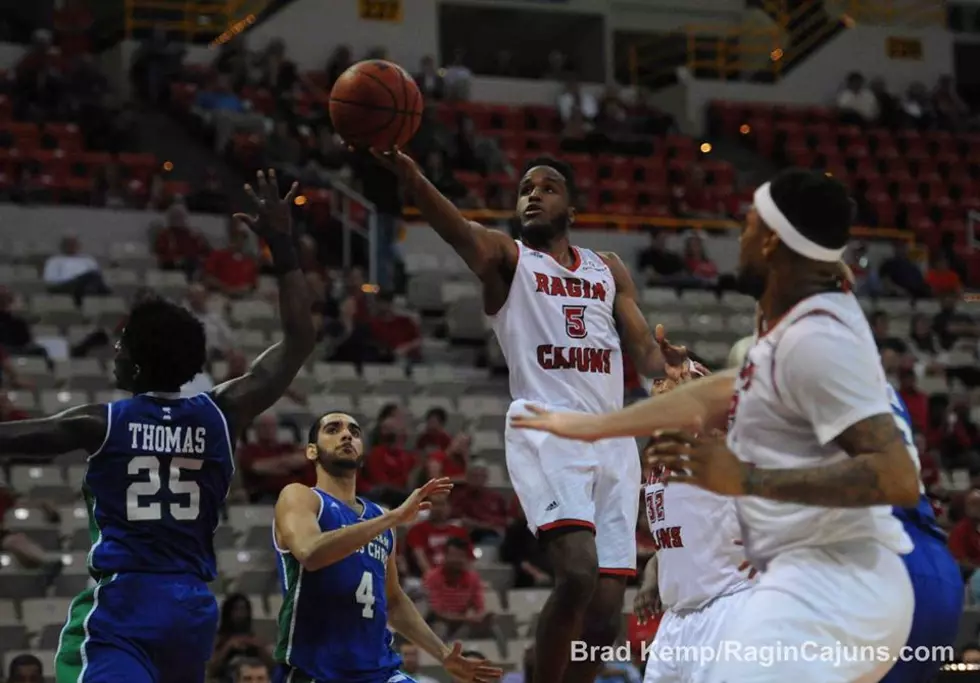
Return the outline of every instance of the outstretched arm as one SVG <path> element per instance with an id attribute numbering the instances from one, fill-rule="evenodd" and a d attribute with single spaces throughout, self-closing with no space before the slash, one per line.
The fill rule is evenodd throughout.
<path id="1" fill-rule="evenodd" d="M 259 414 L 273 405 L 286 391 L 314 348 L 316 335 L 312 318 L 312 298 L 306 279 L 299 266 L 292 233 L 291 206 L 298 188 L 295 183 L 284 199 L 280 198 L 274 170 L 269 170 L 268 182 L 262 172 L 257 173 L 258 197 L 248 185 L 247 190 L 255 203 L 256 215 L 235 214 L 237 219 L 244 221 L 269 247 L 279 284 L 279 306 L 284 338 L 259 356 L 245 375 L 221 384 L 213 390 L 214 399 L 230 419 L 233 437 Z"/>
<path id="2" fill-rule="evenodd" d="M 102 404 L 90 404 L 69 409 L 57 415 L 38 419 L 0 423 L 0 456 L 20 456 L 44 459 L 80 449 L 92 454 L 100 449 L 106 437 L 108 407 Z"/>
<path id="3" fill-rule="evenodd" d="M 388 608 L 388 625 L 396 632 L 440 662 L 444 661 L 451 650 L 432 630 L 421 615 L 411 599 L 406 595 L 400 584 L 394 549 L 388 557 L 386 575 L 386 596 Z"/>

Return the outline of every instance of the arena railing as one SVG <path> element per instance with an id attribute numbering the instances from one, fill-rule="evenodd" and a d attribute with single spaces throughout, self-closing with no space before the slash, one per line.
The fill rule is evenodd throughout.
<path id="1" fill-rule="evenodd" d="M 214 0 L 206 1 L 170 0 L 125 0 L 124 5 L 125 36 L 130 39 L 140 36 L 157 27 L 167 30 L 173 36 L 179 35 L 188 43 L 204 41 L 223 42 L 243 31 L 254 23 L 263 10 L 270 4 L 270 0 Z"/>

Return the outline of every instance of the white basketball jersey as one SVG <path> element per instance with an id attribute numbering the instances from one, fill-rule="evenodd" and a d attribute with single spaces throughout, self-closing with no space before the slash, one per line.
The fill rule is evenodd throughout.
<path id="1" fill-rule="evenodd" d="M 658 582 L 661 599 L 666 608 L 676 610 L 700 608 L 715 598 L 742 590 L 748 585 L 747 576 L 737 570 L 744 558 L 743 549 L 734 543 L 741 538 L 734 499 L 718 495 L 693 486 L 681 483 L 665 484 L 660 478 L 653 478 L 644 488 L 644 501 L 650 529 L 657 548 Z"/>
<path id="2" fill-rule="evenodd" d="M 763 468 L 805 468 L 831 464 L 850 458 L 827 435 L 835 435 L 857 420 L 837 425 L 829 416 L 828 402 L 806 404 L 807 387 L 794 386 L 791 399 L 782 379 L 788 367 L 805 368 L 813 360 L 788 351 L 780 352 L 780 342 L 795 325 L 794 340 L 804 338 L 811 344 L 824 340 L 831 348 L 827 350 L 849 366 L 847 373 L 836 372 L 835 401 L 850 416 L 868 417 L 891 413 L 887 382 L 867 320 L 855 296 L 843 293 L 827 293 L 812 296 L 799 303 L 755 342 L 746 357 L 736 381 L 729 415 L 728 446 L 741 460 Z M 735 499 L 747 556 L 760 568 L 780 552 L 799 547 L 812 547 L 859 539 L 879 542 L 899 553 L 909 552 L 913 546 L 888 505 L 863 508 L 833 508 L 802 505 L 746 496 Z M 827 419 L 814 421 L 813 415 L 828 415 Z M 818 434 L 824 434 L 824 446 Z"/>
<path id="3" fill-rule="evenodd" d="M 576 258 L 572 268 L 563 267 L 550 255 L 530 248 L 518 241 L 519 259 L 506 303 L 492 319 L 492 326 L 509 368 L 510 390 L 514 400 L 524 399 L 554 408 L 593 413 L 609 412 L 622 408 L 624 395 L 623 362 L 619 336 L 614 319 L 613 308 L 616 291 L 613 274 L 601 257 L 591 250 L 573 247 Z"/>

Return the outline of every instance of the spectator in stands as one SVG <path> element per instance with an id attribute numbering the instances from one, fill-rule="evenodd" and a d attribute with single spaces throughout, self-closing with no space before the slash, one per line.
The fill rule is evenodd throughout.
<path id="1" fill-rule="evenodd" d="M 453 167 L 457 169 L 484 174 L 512 173 L 513 169 L 509 165 L 506 158 L 495 139 L 477 134 L 473 119 L 465 113 L 459 112 L 456 118 L 457 129 L 450 155 Z"/>
<path id="2" fill-rule="evenodd" d="M 428 469 L 427 477 L 440 476 L 448 477 L 458 482 L 464 478 L 469 466 L 470 458 L 470 447 L 473 439 L 469 434 L 462 432 L 452 438 L 448 446 L 443 450 L 439 450 L 429 453 L 426 464 Z"/>
<path id="3" fill-rule="evenodd" d="M 154 250 L 159 268 L 166 270 L 181 270 L 190 275 L 196 271 L 211 248 L 203 234 L 189 226 L 189 214 L 186 206 L 181 203 L 174 203 L 166 212 L 166 225 L 155 234 Z"/>
<path id="4" fill-rule="evenodd" d="M 95 258 L 82 252 L 78 238 L 73 235 L 66 235 L 61 242 L 60 253 L 50 256 L 45 263 L 42 278 L 49 292 L 72 295 L 76 304 L 80 306 L 85 296 L 92 295 L 106 295 L 111 292 L 103 280 L 99 265 Z"/>
<path id="5" fill-rule="evenodd" d="M 611 138 L 616 139 L 628 133 L 631 123 L 626 107 L 620 96 L 618 88 L 614 85 L 608 85 L 605 90 L 599 102 L 597 115 L 595 120 L 597 129 L 605 135 Z"/>
<path id="6" fill-rule="evenodd" d="M 940 447 L 943 464 L 947 469 L 969 468 L 971 476 L 976 476 L 980 468 L 980 431 L 971 416 L 968 397 L 957 397 L 951 401 L 951 405 L 946 415 L 946 421 Z"/>
<path id="7" fill-rule="evenodd" d="M 187 297 L 187 307 L 204 327 L 208 352 L 210 357 L 223 357 L 235 347 L 234 335 L 222 312 L 212 309 L 209 305 L 210 293 L 203 285 L 196 283 L 188 286 Z"/>
<path id="8" fill-rule="evenodd" d="M 232 683 L 270 683 L 271 679 L 269 666 L 260 659 L 256 658 L 245 657 L 236 659 L 233 664 L 234 674 L 232 678 Z"/>
<path id="9" fill-rule="evenodd" d="M 868 253 L 867 246 L 864 242 L 859 242 L 849 249 L 846 258 L 846 263 L 850 269 L 854 280 L 855 290 L 859 296 L 877 297 L 882 289 L 879 275 L 873 267 Z"/>
<path id="10" fill-rule="evenodd" d="M 685 268 L 690 276 L 703 286 L 712 286 L 718 281 L 718 270 L 716 265 L 705 252 L 703 241 L 699 235 L 693 234 L 685 239 L 684 258 Z"/>
<path id="11" fill-rule="evenodd" d="M 967 104 L 962 100 L 957 92 L 954 80 L 950 75 L 944 75 L 939 79 L 931 97 L 939 126 L 948 130 L 957 131 L 964 130 L 968 125 L 970 114 L 970 110 Z"/>
<path id="12" fill-rule="evenodd" d="M 598 104 L 595 97 L 590 93 L 583 90 L 576 79 L 570 79 L 566 83 L 562 92 L 558 97 L 557 104 L 558 111 L 562 122 L 568 122 L 573 118 L 573 114 L 578 112 L 587 124 L 591 124 L 598 114 Z"/>
<path id="13" fill-rule="evenodd" d="M 41 683 L 45 680 L 42 662 L 36 656 L 29 654 L 21 654 L 10 659 L 7 678 L 7 683 Z"/>
<path id="14" fill-rule="evenodd" d="M 440 407 L 435 407 L 427 410 L 423 427 L 416 440 L 415 449 L 421 452 L 431 449 L 438 450 L 446 450 L 452 441 L 452 437 L 446 429 L 448 417 L 446 410 Z"/>
<path id="15" fill-rule="evenodd" d="M 57 524 L 61 521 L 58 511 L 50 502 L 42 500 L 31 501 L 20 496 L 12 489 L 0 484 L 0 551 L 11 554 L 23 568 L 30 569 L 41 569 L 48 585 L 61 573 L 63 566 L 60 556 L 52 560 L 48 553 L 25 533 L 12 531 L 4 528 L 3 521 L 8 512 L 17 505 L 37 507 L 49 524 Z M 0 412 L 4 401 L 0 398 Z"/>
<path id="16" fill-rule="evenodd" d="M 233 91 L 228 77 L 219 74 L 208 88 L 202 88 L 197 95 L 195 105 L 204 114 L 206 119 L 215 127 L 215 151 L 220 153 L 224 151 L 235 132 L 265 133 L 265 118 L 261 115 L 249 111 L 244 101 Z"/>
<path id="17" fill-rule="evenodd" d="M 886 349 L 890 349 L 900 356 L 906 354 L 908 350 L 906 343 L 901 339 L 892 335 L 890 331 L 888 314 L 884 311 L 874 311 L 870 316 L 869 322 L 877 345 L 880 351 Z"/>
<path id="18" fill-rule="evenodd" d="M 400 671 L 405 674 L 417 683 L 439 683 L 434 679 L 419 673 L 420 656 L 419 649 L 415 644 L 406 641 L 401 643 L 399 650 L 402 660 Z"/>
<path id="19" fill-rule="evenodd" d="M 373 339 L 383 361 L 409 363 L 421 361 L 422 336 L 418 322 L 411 316 L 394 308 L 394 293 L 389 290 L 382 292 L 376 297 L 374 311 L 370 324 Z"/>
<path id="20" fill-rule="evenodd" d="M 0 422 L 7 422 L 30 419 L 30 415 L 26 412 L 17 408 L 11 401 L 5 392 L 0 392 Z M 0 521 L 2 521 L 2 516 L 0 516 Z"/>
<path id="21" fill-rule="evenodd" d="M 943 369 L 943 353 L 938 339 L 933 331 L 930 319 L 925 314 L 917 313 L 912 317 L 910 324 L 909 341 L 908 348 L 925 374 L 940 374 Z"/>
<path id="22" fill-rule="evenodd" d="M 451 62 L 445 69 L 443 78 L 444 84 L 445 99 L 452 101 L 469 101 L 473 73 L 465 63 L 465 50 L 461 48 L 456 48 Z"/>
<path id="23" fill-rule="evenodd" d="M 317 135 L 317 144 L 308 154 L 306 160 L 306 172 L 314 172 L 318 177 L 326 174 L 327 178 L 317 177 L 318 184 L 329 181 L 330 173 L 334 173 L 342 177 L 350 174 L 350 170 L 347 164 L 349 155 L 347 149 L 339 135 L 326 126 L 320 126 Z"/>
<path id="24" fill-rule="evenodd" d="M 456 521 L 450 521 L 451 506 L 448 498 L 433 498 L 428 518 L 418 522 L 409 529 L 405 543 L 408 554 L 409 564 L 422 576 L 443 562 L 447 542 L 451 539 L 456 539 L 470 548 L 469 537 L 465 529 Z"/>
<path id="25" fill-rule="evenodd" d="M 722 202 L 706 185 L 707 172 L 700 165 L 693 165 L 688 167 L 684 175 L 684 183 L 672 185 L 672 209 L 676 215 L 688 217 L 711 218 L 723 218 L 725 214 L 725 209 Z"/>
<path id="26" fill-rule="evenodd" d="M 229 244 L 227 248 L 211 251 L 204 263 L 204 283 L 211 289 L 231 298 L 239 298 L 251 293 L 257 285 L 259 272 L 258 264 L 255 258 L 246 253 L 248 235 L 243 226 L 234 220 L 229 224 L 228 235 Z"/>
<path id="27" fill-rule="evenodd" d="M 257 658 L 269 665 L 273 664 L 271 647 L 256 636 L 253 631 L 251 603 L 246 595 L 234 593 L 227 596 L 222 604 L 220 618 L 215 643 L 215 650 L 208 668 L 211 678 L 229 679 L 232 672 L 232 661 L 238 657 Z"/>
<path id="28" fill-rule="evenodd" d="M 279 422 L 274 414 L 266 413 L 257 418 L 253 424 L 255 437 L 253 441 L 241 444 L 238 449 L 237 460 L 242 472 L 242 482 L 251 503 L 274 503 L 283 488 L 292 483 L 301 483 L 308 486 L 315 486 L 315 471 L 309 460 L 305 457 L 304 449 L 295 443 L 287 443 L 280 440 L 279 433 Z"/>
<path id="29" fill-rule="evenodd" d="M 142 42 L 134 55 L 130 72 L 131 81 L 138 93 L 152 104 L 158 104 L 164 101 L 169 91 L 169 82 L 179 73 L 185 52 L 183 45 L 170 41 L 165 28 L 157 25 L 148 38 Z"/>
<path id="30" fill-rule="evenodd" d="M 939 340 L 940 345 L 943 350 L 950 350 L 960 338 L 977 336 L 977 327 L 970 316 L 957 310 L 957 300 L 952 297 L 941 297 L 940 302 L 940 311 L 933 317 L 932 328 Z"/>
<path id="31" fill-rule="evenodd" d="M 507 524 L 507 502 L 499 492 L 487 487 L 489 472 L 487 465 L 479 460 L 472 460 L 466 472 L 465 483 L 456 487 L 450 497 L 453 517 L 458 518 L 469 531 L 471 540 L 475 543 L 498 541 L 502 538 Z"/>
<path id="32" fill-rule="evenodd" d="M 490 624 L 494 616 L 486 611 L 483 585 L 478 573 L 470 568 L 471 552 L 467 543 L 461 539 L 451 538 L 446 541 L 444 561 L 426 572 L 423 581 L 427 596 L 430 612 L 426 620 L 436 633 L 445 640 L 478 637 Z"/>
<path id="33" fill-rule="evenodd" d="M 904 241 L 896 240 L 893 244 L 893 254 L 881 264 L 879 270 L 882 286 L 893 291 L 900 291 L 915 298 L 925 298 L 930 296 L 931 292 L 918 266 L 909 259 L 907 245 Z"/>
<path id="34" fill-rule="evenodd" d="M 57 66 L 58 50 L 51 46 L 51 34 L 46 30 L 37 30 L 34 35 L 32 48 L 26 52 L 16 66 L 13 103 L 15 117 L 19 120 L 27 120 L 42 121 L 59 118 L 60 111 L 66 103 L 64 83 Z"/>
<path id="35" fill-rule="evenodd" d="M 110 163 L 101 167 L 96 178 L 92 201 L 93 206 L 115 209 L 131 208 L 135 204 L 132 194 L 122 180 L 118 164 Z"/>
<path id="36" fill-rule="evenodd" d="M 327 63 L 325 71 L 325 84 L 327 91 L 333 86 L 336 81 L 353 63 L 352 52 L 350 47 L 346 45 L 339 45 L 334 50 L 330 58 Z"/>
<path id="37" fill-rule="evenodd" d="M 928 396 L 918 388 L 915 371 L 909 367 L 903 367 L 898 372 L 899 385 L 898 391 L 907 407 L 913 427 L 917 430 L 925 430 L 928 420 Z"/>
<path id="38" fill-rule="evenodd" d="M 925 281 L 935 297 L 957 296 L 961 293 L 963 286 L 959 276 L 949 265 L 946 259 L 940 252 L 930 257 L 930 267 L 925 276 Z"/>
<path id="39" fill-rule="evenodd" d="M 906 125 L 922 130 L 931 128 L 935 122 L 935 111 L 928 91 L 922 83 L 915 82 L 910 85 L 900 103 Z"/>
<path id="40" fill-rule="evenodd" d="M 898 99 L 889 92 L 885 80 L 879 77 L 871 80 L 869 87 L 876 99 L 879 113 L 878 122 L 881 125 L 890 128 L 897 128 L 901 122 L 901 110 Z"/>
<path id="41" fill-rule="evenodd" d="M 280 38 L 273 38 L 268 44 L 258 60 L 259 78 L 259 85 L 270 90 L 277 99 L 292 91 L 298 80 L 297 65 L 286 57 L 286 42 Z"/>
<path id="42" fill-rule="evenodd" d="M 547 64 L 543 73 L 544 78 L 552 80 L 560 80 L 566 78 L 570 72 L 568 56 L 560 50 L 555 49 L 549 52 L 547 60 Z"/>
<path id="43" fill-rule="evenodd" d="M 400 504 L 408 494 L 413 475 L 418 463 L 415 454 L 406 449 L 407 429 L 407 417 L 404 409 L 399 404 L 391 403 L 382 407 L 379 413 L 370 439 L 371 447 L 365 460 L 364 471 L 358 478 L 358 490 L 365 493 L 375 501 L 394 507 Z"/>
<path id="44" fill-rule="evenodd" d="M 445 86 L 443 76 L 440 75 L 436 65 L 435 59 L 430 55 L 425 55 L 420 62 L 420 68 L 418 72 L 414 77 L 423 97 L 429 100 L 439 100 L 443 99 L 445 92 Z"/>
<path id="45" fill-rule="evenodd" d="M 867 86 L 864 78 L 859 72 L 851 72 L 847 77 L 844 87 L 837 96 L 836 104 L 842 122 L 861 125 L 866 125 L 876 122 L 880 114 L 877 97 Z"/>
<path id="46" fill-rule="evenodd" d="M 14 297 L 12 293 L 7 287 L 0 285 L 0 347 L 10 353 L 22 356 L 37 356 L 48 357 L 47 351 L 41 346 L 35 342 L 27 319 L 13 310 L 14 302 Z"/>
<path id="47" fill-rule="evenodd" d="M 685 275 L 685 263 L 683 257 L 667 248 L 667 232 L 663 230 L 653 230 L 649 233 L 651 240 L 650 245 L 639 252 L 637 267 L 644 275 L 647 286 L 652 286 L 674 283 L 678 278 L 683 279 Z"/>
<path id="48" fill-rule="evenodd" d="M 514 588 L 520 588 L 548 586 L 552 583 L 552 570 L 548 556 L 533 533 L 529 530 L 524 512 L 518 504 L 517 515 L 507 526 L 500 549 L 500 560 L 511 565 L 514 571 Z"/>
<path id="49" fill-rule="evenodd" d="M 369 323 L 357 316 L 357 297 L 348 296 L 339 304 L 337 320 L 327 323 L 324 333 L 330 338 L 331 346 L 326 356 L 327 362 L 342 363 L 352 363 L 359 366 L 365 363 L 376 362 L 380 355 L 375 347 Z"/>

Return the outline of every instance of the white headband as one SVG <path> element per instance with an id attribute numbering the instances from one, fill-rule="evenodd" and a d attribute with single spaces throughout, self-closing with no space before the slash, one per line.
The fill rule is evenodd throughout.
<path id="1" fill-rule="evenodd" d="M 830 249 L 817 244 L 799 232 L 780 210 L 772 198 L 770 190 L 770 183 L 766 182 L 754 192 L 754 205 L 759 216 L 780 238 L 791 250 L 807 258 L 817 261 L 835 263 L 840 260 L 846 250 L 846 246 L 839 249 Z"/>

